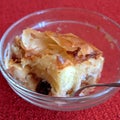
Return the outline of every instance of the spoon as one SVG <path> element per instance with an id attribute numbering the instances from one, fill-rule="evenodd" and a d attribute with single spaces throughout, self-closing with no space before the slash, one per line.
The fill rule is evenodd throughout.
<path id="1" fill-rule="evenodd" d="M 80 93 L 85 89 L 91 87 L 103 87 L 101 86 L 108 87 L 120 87 L 120 83 L 98 83 L 100 84 L 95 84 L 89 85 L 82 87 L 75 92 L 73 96 L 79 96 Z"/>

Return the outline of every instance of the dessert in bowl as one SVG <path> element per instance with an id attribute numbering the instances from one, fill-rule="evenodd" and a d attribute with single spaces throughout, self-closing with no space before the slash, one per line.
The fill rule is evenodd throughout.
<path id="1" fill-rule="evenodd" d="M 103 67 L 104 59 L 102 55 L 102 52 L 79 37 L 71 33 L 63 34 L 53 32 L 49 31 L 42 32 L 38 31 L 28 28 L 28 29 L 23 30 L 21 37 L 17 36 L 11 45 L 7 46 L 9 47 L 7 53 L 5 61 L 5 63 L 7 70 L 12 76 L 14 78 L 19 81 L 22 85 L 31 90 L 44 94 L 59 97 L 63 97 L 72 96 L 80 87 L 84 85 L 95 84 L 100 77 L 101 76 L 101 72 Z M 89 93 L 89 89 L 88 89 L 85 94 Z"/>
<path id="2" fill-rule="evenodd" d="M 114 88 L 102 88 L 96 89 L 91 93 L 89 95 L 85 96 L 72 97 L 72 94 L 81 86 L 87 84 L 91 84 L 96 83 L 99 78 L 99 82 L 105 83 L 112 82 L 119 82 L 119 58 L 120 54 L 119 49 L 119 37 L 118 33 L 120 32 L 119 25 L 118 25 L 108 18 L 99 14 L 85 10 L 72 8 L 63 8 L 59 9 L 52 9 L 33 13 L 23 18 L 11 26 L 2 37 L 1 46 L 1 70 L 4 76 L 13 90 L 24 99 L 38 106 L 54 110 L 75 110 L 84 109 L 93 106 L 102 102 L 110 97 L 118 89 Z M 43 93 L 45 89 L 42 90 L 38 89 L 42 86 L 47 86 L 47 92 Z M 46 44 L 38 42 L 38 38 L 44 39 L 44 41 L 47 41 Z M 62 40 L 68 42 L 65 46 L 65 42 L 61 42 Z M 109 28 L 113 28 L 115 32 L 114 32 Z M 105 58 L 104 68 L 103 66 L 104 58 Z M 45 47 L 49 45 L 49 49 Z M 40 49 L 44 49 L 42 53 Z M 117 62 L 115 64 L 113 59 Z M 111 53 L 114 57 L 110 56 Z M 111 63 L 114 66 L 110 66 Z"/>

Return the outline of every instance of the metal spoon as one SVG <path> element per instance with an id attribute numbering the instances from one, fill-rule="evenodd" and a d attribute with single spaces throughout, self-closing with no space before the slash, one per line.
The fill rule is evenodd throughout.
<path id="1" fill-rule="evenodd" d="M 73 96 L 79 96 L 79 95 L 85 88 L 94 87 L 102 87 L 100 86 L 109 87 L 120 87 L 120 83 L 98 83 L 100 84 L 95 84 L 89 85 L 82 87 L 78 90 L 75 92 Z"/>

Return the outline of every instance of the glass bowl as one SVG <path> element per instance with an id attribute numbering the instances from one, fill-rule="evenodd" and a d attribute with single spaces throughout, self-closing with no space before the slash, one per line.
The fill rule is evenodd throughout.
<path id="1" fill-rule="evenodd" d="M 54 9 L 50 9 L 36 12 L 28 15 L 14 23 L 11 27 L 9 27 L 7 31 L 6 31 L 1 39 L 0 48 L 0 53 L 1 71 L 3 75 L 12 89 L 21 97 L 27 101 L 31 103 L 40 107 L 53 110 L 66 111 L 80 110 L 92 107 L 101 103 L 111 97 L 118 89 L 116 88 L 108 88 L 106 87 L 96 88 L 94 93 L 89 94 L 91 95 L 80 97 L 53 97 L 46 95 L 40 94 L 29 90 L 19 85 L 18 81 L 13 78 L 10 75 L 7 71 L 4 62 L 6 56 L 5 55 L 7 45 L 12 43 L 13 40 L 16 35 L 21 35 L 23 29 L 30 27 L 41 31 L 49 30 L 62 33 L 73 33 L 79 36 L 85 40 L 91 43 L 101 50 L 102 50 L 105 58 L 105 61 L 103 70 L 101 78 L 99 82 L 104 83 L 116 82 L 120 82 L 120 25 L 119 25 L 115 22 L 109 18 L 105 16 L 95 12 L 90 11 L 77 8 L 52 8 Z"/>

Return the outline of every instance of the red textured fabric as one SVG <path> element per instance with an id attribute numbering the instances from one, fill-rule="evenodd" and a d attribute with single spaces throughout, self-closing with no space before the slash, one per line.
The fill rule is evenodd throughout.
<path id="1" fill-rule="evenodd" d="M 7 83 L 1 74 L 0 75 L 0 120 L 120 120 L 120 91 L 119 91 L 110 99 L 104 103 L 95 107 L 86 110 L 70 112 L 62 112 L 52 111 L 40 108 L 37 107 L 25 101 L 15 94 L 8 85 Z M 97 11 L 106 15 L 114 20 L 120 24 L 120 0 L 0 0 L 0 37 L 1 37 L 8 27 L 13 23 L 22 17 L 32 12 L 48 8 L 59 7 L 78 7 L 87 9 Z"/>

